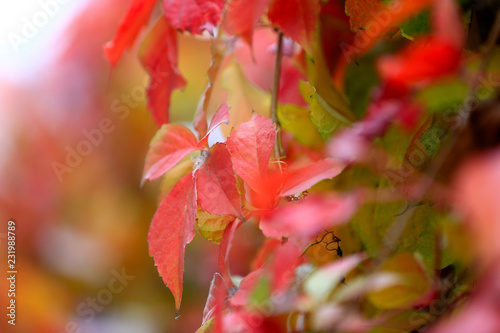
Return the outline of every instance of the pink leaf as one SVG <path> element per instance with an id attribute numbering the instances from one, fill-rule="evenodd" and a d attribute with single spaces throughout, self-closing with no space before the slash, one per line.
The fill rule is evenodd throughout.
<path id="1" fill-rule="evenodd" d="M 235 287 L 232 281 L 229 269 L 229 256 L 230 252 L 236 229 L 243 223 L 240 220 L 236 219 L 225 229 L 219 248 L 219 254 L 218 259 L 219 269 L 228 287 Z"/>
<path id="2" fill-rule="evenodd" d="M 189 129 L 184 126 L 176 124 L 168 124 L 161 127 L 157 132 L 150 144 L 150 147 L 146 156 L 146 160 L 142 180 L 152 180 L 161 176 L 167 172 L 185 157 L 194 151 L 200 149 L 197 145 L 197 141 L 195 136 Z"/>
<path id="3" fill-rule="evenodd" d="M 262 186 L 262 181 L 267 177 L 267 170 L 271 154 L 272 153 L 276 137 L 276 128 L 271 119 L 261 115 L 254 114 L 250 121 L 241 124 L 232 131 L 230 136 L 227 140 L 227 148 L 231 154 L 234 170 L 254 191 L 258 192 Z"/>
<path id="4" fill-rule="evenodd" d="M 317 195 L 308 197 L 307 199 L 299 204 L 295 203 L 289 203 L 275 209 L 261 218 L 260 227 L 266 237 L 270 237 L 279 238 L 286 237 L 298 239 L 306 239 L 314 236 L 319 232 L 325 229 L 343 224 L 349 220 L 356 211 L 358 204 L 358 199 L 354 196 L 341 196 L 332 194 L 327 196 L 321 196 Z"/>
<path id="5" fill-rule="evenodd" d="M 241 216 L 241 199 L 237 188 L 236 181 L 231 161 L 231 157 L 224 144 L 218 143 L 210 148 L 208 158 L 200 168 L 196 171 L 198 198 L 198 202 L 203 210 L 213 214 L 222 215 L 226 215 Z"/>
<path id="6" fill-rule="evenodd" d="M 162 17 L 157 22 L 146 38 L 140 50 L 139 56 L 142 64 L 151 77 L 147 92 L 148 98 L 148 106 L 152 113 L 154 119 L 158 126 L 169 122 L 169 118 L 170 96 L 173 90 L 182 88 L 187 84 L 179 71 L 177 65 L 178 50 L 177 49 L 177 31 Z"/>
<path id="7" fill-rule="evenodd" d="M 272 272 L 271 276 L 272 278 L 271 283 L 272 293 L 279 293 L 286 292 L 294 280 L 294 274 L 296 267 L 300 264 L 301 260 L 300 258 L 301 252 L 300 248 L 294 243 L 288 242 L 277 249 L 271 268 Z"/>
<path id="8" fill-rule="evenodd" d="M 337 160 L 331 159 L 324 159 L 297 170 L 291 171 L 284 183 L 279 196 L 288 196 L 296 194 L 306 190 L 315 184 L 322 180 L 332 178 L 336 176 L 345 168 L 345 164 Z"/>
<path id="9" fill-rule="evenodd" d="M 191 242 L 195 234 L 194 230 L 196 211 L 196 196 L 193 176 L 190 174 L 181 179 L 162 202 L 154 216 L 148 233 L 149 253 L 153 257 L 159 273 L 162 277 L 164 282 L 171 291 L 174 296 L 177 311 L 180 308 L 183 285 L 184 259 L 186 245 Z"/>
<path id="10" fill-rule="evenodd" d="M 229 111 L 230 107 L 225 103 L 218 108 L 216 112 L 212 118 L 209 126 L 207 131 L 205 135 L 200 141 L 197 146 L 205 146 L 207 143 L 209 135 L 213 130 L 223 123 L 229 124 Z"/>
<path id="11" fill-rule="evenodd" d="M 174 28 L 187 31 L 196 34 L 200 34 L 205 30 L 212 32 L 213 27 L 219 23 L 221 13 L 224 7 L 224 0 L 163 0 L 164 15 Z"/>
<path id="12" fill-rule="evenodd" d="M 219 273 L 215 273 L 210 285 L 209 293 L 206 304 L 204 309 L 203 316 L 202 326 L 209 320 L 215 316 L 217 311 L 218 306 L 219 307 L 223 305 L 218 303 L 223 303 L 225 298 L 229 296 L 226 285 L 222 277 Z M 222 302 L 220 301 L 222 297 Z"/>

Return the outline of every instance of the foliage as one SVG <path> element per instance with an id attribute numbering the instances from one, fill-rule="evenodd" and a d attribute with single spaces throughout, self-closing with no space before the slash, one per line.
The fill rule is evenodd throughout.
<path id="1" fill-rule="evenodd" d="M 475 5 L 451 0 L 402 1 L 360 0 L 252 0 L 163 0 L 163 11 L 154 12 L 155 0 L 133 0 L 114 40 L 105 47 L 105 54 L 114 66 L 126 48 L 130 47 L 152 16 L 160 16 L 144 40 L 140 53 L 141 62 L 152 77 L 148 91 L 150 111 L 160 128 L 152 141 L 145 162 L 143 181 L 164 177 L 162 198 L 148 234 L 149 248 L 162 279 L 174 295 L 177 311 L 181 304 L 185 249 L 198 230 L 205 238 L 219 245 L 219 272 L 213 277 L 200 332 L 317 332 L 321 331 L 362 332 L 419 331 L 435 323 L 435 332 L 457 332 L 459 326 L 470 327 L 475 310 L 465 302 L 470 293 L 486 313 L 495 313 L 495 306 L 484 285 L 498 278 L 499 210 L 493 198 L 498 198 L 498 105 L 495 99 L 497 84 L 495 63 L 500 60 L 494 46 L 500 32 L 493 30 L 489 42 L 478 43 L 478 30 L 464 22 L 477 22 Z M 212 41 L 212 63 L 207 72 L 207 88 L 200 100 L 193 124 L 194 131 L 181 124 L 169 124 L 169 95 L 186 84 L 177 67 L 177 34 L 190 34 Z M 243 278 L 231 275 L 228 260 L 231 247 L 247 224 L 257 224 L 266 238 L 249 274 Z M 473 327 L 476 332 L 500 331 L 500 321 L 493 315 L 484 314 L 484 327 Z M 461 245 L 471 230 L 469 241 L 477 245 L 475 271 L 467 248 Z M 456 311 L 451 322 L 442 322 L 441 317 Z M 472 276 L 480 280 L 478 291 L 473 289 Z M 227 102 L 213 106 L 224 95 Z M 492 294 L 500 293 L 497 282 Z"/>

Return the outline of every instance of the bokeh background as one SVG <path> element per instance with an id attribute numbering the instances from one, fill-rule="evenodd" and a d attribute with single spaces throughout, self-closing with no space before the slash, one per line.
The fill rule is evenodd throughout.
<path id="1" fill-rule="evenodd" d="M 102 55 L 103 44 L 112 38 L 130 1 L 118 0 L 20 0 L 0 3 L 0 250 L 2 276 L 7 275 L 6 243 L 7 221 L 16 220 L 17 251 L 16 326 L 7 325 L 3 311 L 0 323 L 0 332 L 44 332 L 119 333 L 194 332 L 201 324 L 202 314 L 212 274 L 217 271 L 217 248 L 198 235 L 187 249 L 184 296 L 179 319 L 175 320 L 173 297 L 163 283 L 148 252 L 147 231 L 157 205 L 159 183 L 140 184 L 143 163 L 149 142 L 157 129 L 146 108 L 145 87 L 149 78 L 137 59 L 138 44 L 124 56 L 116 68 L 111 68 Z M 171 118 L 173 122 L 190 122 L 207 81 L 205 74 L 210 62 L 209 41 L 184 35 L 180 41 L 179 67 L 188 81 L 187 88 L 172 95 Z M 233 273 L 243 275 L 247 273 L 251 255 L 261 240 L 249 230 L 247 235 L 233 247 L 231 263 Z M 123 271 L 129 278 L 118 292 L 110 292 L 110 285 Z M 4 277 L 0 280 L 2 309 L 7 307 L 7 282 Z M 103 121 L 106 125 L 106 132 L 99 130 Z M 91 300 L 96 299 L 97 303 L 92 309 Z M 75 156 L 73 151 L 86 153 Z M 90 136 L 95 142 L 88 144 Z"/>

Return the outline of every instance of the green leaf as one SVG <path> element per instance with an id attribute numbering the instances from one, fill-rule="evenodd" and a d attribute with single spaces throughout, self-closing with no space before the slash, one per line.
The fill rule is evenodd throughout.
<path id="1" fill-rule="evenodd" d="M 293 134 L 298 141 L 308 146 L 315 147 L 321 145 L 322 141 L 317 129 L 312 122 L 310 117 L 311 111 L 301 107 L 293 105 L 280 105 L 278 108 L 278 118 L 282 127 Z"/>
<path id="2" fill-rule="evenodd" d="M 443 113 L 457 110 L 462 104 L 468 93 L 468 85 L 465 83 L 457 79 L 450 79 L 438 82 L 428 86 L 420 91 L 417 96 L 417 100 L 425 106 L 427 110 L 433 113 Z"/>
<path id="3" fill-rule="evenodd" d="M 411 18 L 401 25 L 401 34 L 406 38 L 413 40 L 417 36 L 423 34 L 429 33 L 431 31 L 430 14 L 429 9 L 422 12 Z"/>
<path id="4" fill-rule="evenodd" d="M 365 114 L 370 98 L 370 90 L 380 81 L 376 71 L 375 60 L 376 57 L 373 55 L 358 58 L 355 62 L 351 62 L 347 68 L 345 82 L 345 92 L 350 104 L 352 110 L 356 116 L 360 118 Z"/>
<path id="5" fill-rule="evenodd" d="M 208 240 L 216 244 L 220 244 L 224 231 L 229 224 L 231 222 L 235 219 L 234 216 L 226 215 L 217 215 L 209 213 L 199 208 L 198 209 L 196 220 L 197 224 L 199 228 L 200 233 Z"/>

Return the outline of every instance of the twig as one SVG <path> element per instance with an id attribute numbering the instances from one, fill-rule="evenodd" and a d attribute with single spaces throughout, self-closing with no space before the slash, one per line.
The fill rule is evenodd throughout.
<path id="1" fill-rule="evenodd" d="M 282 145 L 281 138 L 281 129 L 279 121 L 277 114 L 278 102 L 279 89 L 280 83 L 281 65 L 282 61 L 282 51 L 283 33 L 279 32 L 274 73 L 272 93 L 271 106 L 271 118 L 275 124 L 277 128 L 277 138 L 275 142 L 274 149 L 274 158 L 279 161 L 283 155 Z"/>

